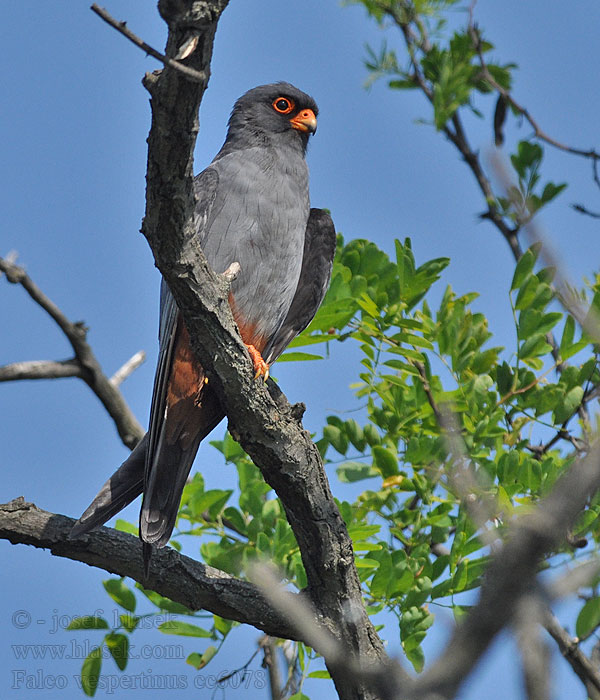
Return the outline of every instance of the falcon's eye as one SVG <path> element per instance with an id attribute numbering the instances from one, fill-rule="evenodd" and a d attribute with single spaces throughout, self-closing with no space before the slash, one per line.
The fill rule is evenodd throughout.
<path id="1" fill-rule="evenodd" d="M 273 108 L 278 112 L 282 114 L 287 114 L 291 112 L 294 108 L 294 103 L 291 99 L 283 97 L 278 97 L 272 104 Z"/>

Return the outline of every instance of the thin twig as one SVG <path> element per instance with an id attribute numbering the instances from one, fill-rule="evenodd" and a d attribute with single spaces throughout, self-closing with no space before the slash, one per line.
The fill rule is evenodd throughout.
<path id="1" fill-rule="evenodd" d="M 555 253 L 547 236 L 543 235 L 540 226 L 534 220 L 526 202 L 518 201 L 514 196 L 515 189 L 508 170 L 500 156 L 496 153 L 492 153 L 490 157 L 497 177 L 516 210 L 518 215 L 524 222 L 524 230 L 531 243 L 540 243 L 540 255 L 547 267 L 554 269 L 554 276 L 553 287 L 558 301 L 563 307 L 579 324 L 585 333 L 590 337 L 593 342 L 600 342 L 600 317 L 593 307 L 585 308 L 574 291 L 574 287 L 568 280 L 561 257 Z M 585 431 L 589 435 L 591 431 L 590 420 L 587 408 L 586 402 L 582 400 L 576 410 L 582 421 Z M 558 362 L 559 349 L 554 342 L 552 352 L 553 356 Z M 561 362 L 557 366 L 558 371 L 566 365 Z"/>
<path id="2" fill-rule="evenodd" d="M 595 666 L 581 650 L 577 638 L 572 638 L 562 626 L 550 610 L 546 609 L 543 619 L 543 624 L 545 628 L 557 644 L 563 656 L 571 666 L 571 667 L 585 685 L 589 696 L 591 700 L 600 700 L 600 674 Z"/>
<path id="3" fill-rule="evenodd" d="M 253 653 L 250 657 L 246 662 L 246 663 L 232 671 L 218 677 L 216 681 L 217 686 L 224 686 L 228 680 L 237 675 L 239 673 L 243 671 L 242 678 L 244 678 L 249 665 L 254 659 L 258 654 L 260 650 L 260 645 Z"/>
<path id="4" fill-rule="evenodd" d="M 560 547 L 573 523 L 590 497 L 600 488 L 600 446 L 594 446 L 585 458 L 578 460 L 568 472 L 557 482 L 549 496 L 542 500 L 531 514 L 520 518 L 511 526 L 504 545 L 491 561 L 481 588 L 479 601 L 463 620 L 450 639 L 444 651 L 429 669 L 416 682 L 415 699 L 436 698 L 454 698 L 458 689 L 497 633 L 514 618 L 518 604 L 530 589 L 537 576 L 539 563 L 545 555 Z"/>
<path id="5" fill-rule="evenodd" d="M 496 81 L 488 69 L 481 46 L 481 38 L 471 16 L 468 27 L 468 31 L 478 56 L 481 68 L 481 74 L 484 80 L 506 100 L 514 110 L 522 115 L 534 130 L 535 137 L 562 151 L 577 155 L 597 161 L 600 160 L 600 154 L 594 149 L 583 149 L 572 147 L 557 140 L 546 133 L 526 108 L 517 102 L 508 91 Z"/>
<path id="6" fill-rule="evenodd" d="M 588 209 L 583 205 L 575 203 L 571 205 L 572 209 L 573 209 L 579 213 L 583 214 L 592 218 L 600 219 L 600 213 L 592 211 Z"/>
<path id="7" fill-rule="evenodd" d="M 277 656 L 277 644 L 275 639 L 268 635 L 263 635 L 258 642 L 259 648 L 263 649 L 264 656 L 262 666 L 267 669 L 269 680 L 270 692 L 271 700 L 280 700 L 284 697 L 282 691 L 282 683 L 280 670 Z"/>
<path id="8" fill-rule="evenodd" d="M 142 364 L 143 364 L 146 358 L 146 354 L 144 350 L 141 350 L 136 353 L 120 368 L 113 375 L 109 380 L 113 386 L 117 387 L 126 379 Z"/>
<path id="9" fill-rule="evenodd" d="M 456 111 L 451 120 L 453 129 L 446 125 L 442 126 L 442 131 L 458 150 L 466 163 L 471 170 L 484 197 L 488 208 L 481 218 L 489 219 L 501 233 L 507 242 L 516 260 L 520 258 L 522 252 L 518 240 L 519 227 L 512 228 L 506 223 L 494 203 L 496 199 L 489 179 L 486 175 L 481 165 L 478 153 L 473 150 L 468 142 L 459 114 Z M 397 11 L 386 8 L 384 10 L 393 20 L 402 32 L 411 61 L 414 80 L 432 105 L 434 101 L 434 94 L 421 69 L 416 53 L 417 48 L 426 54 L 431 48 L 426 35 L 423 36 L 423 41 L 418 44 L 416 38 L 409 25 Z"/>
<path id="10" fill-rule="evenodd" d="M 196 82 L 205 83 L 207 79 L 206 74 L 191 68 L 175 60 L 164 55 L 149 45 L 128 29 L 125 22 L 120 22 L 114 18 L 104 9 L 93 3 L 90 9 L 103 19 L 107 23 L 118 31 L 147 54 L 152 56 L 158 60 L 166 66 L 176 69 L 190 79 Z M 192 51 L 188 49 L 182 55 L 187 58 Z"/>

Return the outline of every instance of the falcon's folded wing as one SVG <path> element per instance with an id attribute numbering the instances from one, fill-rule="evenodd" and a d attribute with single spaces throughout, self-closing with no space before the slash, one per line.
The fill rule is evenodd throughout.
<path id="1" fill-rule="evenodd" d="M 143 499 L 140 514 L 140 536 L 144 542 L 164 546 L 169 538 L 177 516 L 181 495 L 200 442 L 218 423 L 224 416 L 218 400 L 206 383 L 204 371 L 192 352 L 185 324 L 168 287 L 163 279 L 161 287 L 159 346 L 159 356 L 153 391 L 143 489 Z M 218 173 L 210 166 L 196 178 L 194 183 L 197 197 L 196 215 L 197 234 L 202 242 L 209 214 L 214 201 L 219 179 Z"/>
<path id="2" fill-rule="evenodd" d="M 302 267 L 297 289 L 287 315 L 274 338 L 264 351 L 263 356 L 268 364 L 274 362 L 281 354 L 292 340 L 307 327 L 314 317 L 326 293 L 330 280 L 336 244 L 336 237 L 334 225 L 330 215 L 324 210 L 311 208 L 306 230 Z"/>

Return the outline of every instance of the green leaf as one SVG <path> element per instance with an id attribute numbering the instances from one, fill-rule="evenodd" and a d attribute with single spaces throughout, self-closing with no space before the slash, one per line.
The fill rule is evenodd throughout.
<path id="1" fill-rule="evenodd" d="M 134 593 L 126 585 L 122 579 L 111 579 L 103 581 L 103 586 L 112 599 L 119 605 L 129 612 L 135 612 L 136 606 L 136 598 Z"/>
<path id="2" fill-rule="evenodd" d="M 328 671 L 324 670 L 318 670 L 312 672 L 308 674 L 307 678 L 328 679 L 330 681 L 331 677 Z"/>
<path id="3" fill-rule="evenodd" d="M 529 174 L 528 172 L 536 169 L 539 165 L 543 156 L 543 149 L 539 144 L 526 141 L 521 141 L 518 145 L 516 154 L 511 155 L 511 161 L 520 178 L 524 181 Z"/>
<path id="4" fill-rule="evenodd" d="M 568 348 L 566 348 L 561 352 L 561 356 L 562 360 L 567 360 L 585 348 L 589 345 L 589 340 L 582 338 L 581 340 L 575 343 Z"/>
<path id="5" fill-rule="evenodd" d="M 224 509 L 223 514 L 224 521 L 227 521 L 227 527 L 233 527 L 240 533 L 246 533 L 247 528 L 247 524 L 241 512 L 233 507 L 230 506 Z"/>
<path id="6" fill-rule="evenodd" d="M 407 657 L 413 666 L 416 672 L 419 673 L 423 670 L 425 660 L 424 653 L 420 644 L 416 644 L 414 640 L 419 638 L 423 640 L 424 634 L 420 632 L 413 635 L 403 642 L 403 646 Z"/>
<path id="7" fill-rule="evenodd" d="M 338 467 L 336 471 L 340 481 L 344 483 L 351 483 L 362 480 L 375 477 L 379 475 L 379 471 L 375 469 L 370 465 L 357 462 L 347 462 Z"/>
<path id="8" fill-rule="evenodd" d="M 572 316 L 567 316 L 562 336 L 560 343 L 560 353 L 562 357 L 566 350 L 573 344 L 575 329 L 575 322 Z"/>
<path id="9" fill-rule="evenodd" d="M 217 653 L 218 649 L 214 646 L 210 645 L 201 655 L 195 652 L 191 654 L 187 657 L 186 662 L 192 666 L 197 670 L 204 668 Z"/>
<path id="10" fill-rule="evenodd" d="M 109 629 L 108 621 L 100 617 L 90 616 L 84 616 L 82 617 L 74 618 L 65 629 L 69 630 L 98 629 Z"/>
<path id="11" fill-rule="evenodd" d="M 228 634 L 231 629 L 233 625 L 233 621 L 219 616 L 220 615 L 213 615 L 215 629 L 224 637 Z"/>
<path id="12" fill-rule="evenodd" d="M 207 511 L 210 518 L 215 518 L 220 514 L 233 492 L 232 490 L 214 489 L 196 494 L 190 500 L 189 505 L 191 512 L 195 518 L 202 519 Z M 226 454 L 226 459 L 231 460 Z"/>
<path id="13" fill-rule="evenodd" d="M 583 399 L 584 391 L 583 387 L 579 386 L 575 386 L 568 392 L 566 394 L 560 405 L 554 410 L 554 420 L 558 423 L 562 423 L 568 419 L 577 409 Z"/>
<path id="14" fill-rule="evenodd" d="M 554 326 L 563 318 L 563 314 L 559 312 L 551 312 L 543 315 L 537 328 L 537 332 L 546 334 L 547 333 L 554 328 Z"/>
<path id="15" fill-rule="evenodd" d="M 364 436 L 363 431 L 359 424 L 354 419 L 350 419 L 345 422 L 345 431 L 352 445 L 361 452 L 365 449 L 366 444 L 366 440 Z"/>
<path id="16" fill-rule="evenodd" d="M 115 661 L 119 669 L 122 671 L 126 668 L 128 659 L 129 643 L 127 636 L 123 634 L 115 633 L 110 633 L 105 636 L 104 641 L 111 655 Z"/>
<path id="17" fill-rule="evenodd" d="M 454 574 L 452 581 L 452 586 L 454 591 L 458 592 L 462 591 L 465 587 L 467 583 L 468 579 L 468 564 L 469 564 L 467 560 L 462 560 L 458 565 Z"/>
<path id="18" fill-rule="evenodd" d="M 140 584 L 136 584 L 136 586 L 153 604 L 161 610 L 175 614 L 192 614 L 193 611 L 181 604 L 171 600 L 153 591 L 145 589 Z"/>
<path id="19" fill-rule="evenodd" d="M 372 448 L 372 453 L 375 465 L 384 478 L 398 474 L 398 460 L 396 452 L 379 445 L 377 445 Z"/>
<path id="20" fill-rule="evenodd" d="M 323 429 L 323 436 L 340 454 L 345 455 L 348 448 L 348 439 L 339 427 L 332 425 L 326 425 Z M 331 420 L 330 416 L 327 420 Z"/>
<path id="21" fill-rule="evenodd" d="M 396 567 L 394 577 L 390 583 L 391 584 L 388 588 L 388 594 L 392 597 L 406 594 L 412 587 L 415 581 L 413 573 L 409 568 L 406 568 L 398 575 L 398 567 Z"/>
<path id="22" fill-rule="evenodd" d="M 541 201 L 545 204 L 549 202 L 557 196 L 561 192 L 567 187 L 567 183 L 556 184 L 549 181 L 545 186 L 543 191 L 541 195 Z"/>
<path id="23" fill-rule="evenodd" d="M 157 626 L 162 633 L 172 635 L 207 638 L 212 636 L 210 632 L 198 626 L 185 622 L 173 620 L 169 620 Z"/>
<path id="24" fill-rule="evenodd" d="M 453 610 L 454 617 L 456 622 L 460 622 L 464 617 L 470 610 L 473 606 L 465 605 L 456 605 L 456 604 L 452 606 Z"/>
<path id="25" fill-rule="evenodd" d="M 587 638 L 600 624 L 600 598 L 594 598 L 587 601 L 582 608 L 577 618 L 576 625 L 576 635 L 581 639 Z"/>
<path id="26" fill-rule="evenodd" d="M 320 360 L 324 359 L 322 355 L 320 355 L 302 352 L 287 352 L 279 357 L 278 362 L 305 361 L 316 360 Z"/>
<path id="27" fill-rule="evenodd" d="M 365 557 L 355 556 L 355 565 L 357 569 L 373 569 L 378 567 L 379 563 L 375 560 L 371 558 Z"/>
<path id="28" fill-rule="evenodd" d="M 308 334 L 308 329 L 297 336 L 289 343 L 288 348 L 304 347 L 307 346 L 327 342 L 338 339 L 340 335 L 333 333 L 324 333 Z"/>
<path id="29" fill-rule="evenodd" d="M 356 302 L 363 311 L 369 316 L 376 319 L 379 315 L 379 310 L 377 306 L 373 300 L 367 295 L 363 294 Z"/>
<path id="30" fill-rule="evenodd" d="M 513 385 L 513 375 L 510 366 L 504 361 L 502 364 L 497 366 L 496 371 L 496 380 L 500 394 L 503 396 L 509 393 Z"/>
<path id="31" fill-rule="evenodd" d="M 137 526 L 122 519 L 117 519 L 115 525 L 115 529 L 138 537 L 138 528 Z"/>
<path id="32" fill-rule="evenodd" d="M 531 248 L 525 251 L 517 263 L 513 277 L 510 289 L 512 291 L 521 287 L 527 278 L 531 273 L 535 264 L 537 256 L 534 253 Z"/>
<path id="33" fill-rule="evenodd" d="M 520 359 L 535 358 L 546 354 L 552 350 L 551 346 L 546 341 L 544 336 L 535 335 L 527 339 L 521 346 L 518 352 L 518 356 Z"/>
<path id="34" fill-rule="evenodd" d="M 515 303 L 515 307 L 517 310 L 521 310 L 532 307 L 534 299 L 535 299 L 538 292 L 538 288 L 540 284 L 539 281 L 535 275 L 529 275 L 524 281 L 522 285 L 519 289 Z"/>
<path id="35" fill-rule="evenodd" d="M 377 534 L 381 530 L 381 525 L 377 524 L 372 525 L 366 524 L 360 524 L 356 525 L 353 525 L 348 528 L 348 532 L 353 541 L 357 541 L 367 539 L 372 537 Z"/>
<path id="36" fill-rule="evenodd" d="M 82 689 L 87 696 L 94 696 L 97 688 L 102 664 L 102 651 L 101 647 L 94 647 L 83 663 L 81 673 Z"/>
<path id="37" fill-rule="evenodd" d="M 366 440 L 368 444 L 372 447 L 379 444 L 381 441 L 381 437 L 377 429 L 373 423 L 367 423 L 363 429 L 363 433 Z"/>
<path id="38" fill-rule="evenodd" d="M 407 358 L 420 362 L 424 361 L 424 354 L 413 349 L 402 346 L 397 346 L 389 349 L 390 353 L 398 354 Z"/>
<path id="39" fill-rule="evenodd" d="M 585 533 L 585 531 L 589 529 L 592 524 L 598 520 L 598 514 L 595 510 L 589 509 L 580 514 L 574 525 L 572 529 L 573 534 Z"/>
<path id="40" fill-rule="evenodd" d="M 140 619 L 139 617 L 126 614 L 120 614 L 120 622 L 127 632 L 130 633 L 134 631 L 138 624 Z"/>

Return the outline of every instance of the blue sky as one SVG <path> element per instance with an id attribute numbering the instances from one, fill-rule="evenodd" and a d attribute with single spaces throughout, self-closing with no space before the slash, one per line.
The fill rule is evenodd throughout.
<path id="1" fill-rule="evenodd" d="M 85 319 L 95 352 L 109 375 L 140 348 L 148 352 L 148 360 L 123 386 L 124 394 L 143 425 L 147 420 L 157 346 L 158 277 L 147 244 L 138 232 L 144 209 L 146 138 L 149 125 L 148 97 L 140 82 L 143 73 L 159 66 L 96 17 L 85 2 L 24 0 L 0 5 L 0 33 L 4 55 L 1 125 L 3 138 L 0 172 L 0 256 L 14 248 L 35 282 L 74 320 Z M 395 238 L 411 237 L 418 262 L 447 255 L 452 261 L 438 286 L 481 293 L 475 307 L 488 315 L 496 344 L 511 346 L 515 336 L 507 294 L 514 264 L 507 246 L 493 227 L 477 218 L 484 205 L 465 165 L 436 131 L 415 121 L 430 116 L 429 106 L 414 92 L 391 92 L 382 82 L 365 91 L 364 43 L 378 47 L 384 37 L 403 54 L 395 32 L 383 33 L 360 8 L 322 0 L 301 2 L 231 0 L 217 31 L 211 81 L 202 105 L 196 171 L 205 167 L 222 144 L 228 114 L 236 97 L 257 84 L 286 79 L 314 96 L 320 107 L 319 130 L 309 149 L 312 204 L 330 208 L 337 228 L 347 239 L 367 236 L 391 254 Z M 3 500 L 21 495 L 48 510 L 78 517 L 102 482 L 127 454 L 97 398 L 78 380 L 5 384 L 0 387 Z M 498 61 L 519 63 L 513 94 L 554 138 L 585 148 L 598 145 L 597 38 L 600 6 L 591 0 L 581 0 L 568 11 L 562 3 L 479 0 L 475 16 L 496 47 Z M 50 632 L 55 618 L 113 609 L 99 582 L 107 577 L 97 570 L 50 556 L 47 552 L 0 543 L 3 560 L 0 620 L 6 633 L 0 649 L 0 687 L 3 698 L 22 698 L 24 691 L 12 688 L 14 669 L 67 676 L 63 698 L 83 697 L 73 678 L 79 671 L 81 659 L 46 662 L 16 660 L 12 644 L 70 643 L 74 634 Z M 541 218 L 574 280 L 598 268 L 598 222 L 572 212 L 572 201 L 600 210 L 599 198 L 589 163 L 545 147 L 544 178 L 570 185 Z M 290 400 L 307 402 L 306 428 L 316 430 L 326 415 L 355 407 L 349 385 L 356 373 L 356 356 L 345 346 L 335 351 L 335 361 L 281 365 L 275 372 Z M 19 289 L 0 281 L 1 342 L 0 364 L 24 359 L 61 359 L 70 356 L 68 344 L 52 323 Z M 466 699 L 518 697 L 518 674 L 505 670 L 514 652 L 505 634 L 461 696 Z M 165 29 L 152 4 L 110 0 L 105 7 L 154 47 L 164 46 Z M 214 663 L 214 674 L 244 663 L 258 634 L 249 628 L 232 637 Z M 197 462 L 210 488 L 236 481 L 211 447 L 203 447 Z M 480 103 L 487 120 L 467 119 L 471 142 L 485 153 L 491 146 L 492 99 Z M 194 677 L 182 661 L 153 661 L 133 660 L 126 673 L 181 673 Z M 554 671 L 561 698 L 576 686 L 566 665 L 557 659 Z M 512 119 L 507 130 L 508 145 L 531 133 Z M 17 610 L 27 610 L 33 622 L 24 630 L 13 626 L 11 616 Z M 430 660 L 448 632 L 444 622 L 426 650 Z M 141 633 L 135 643 L 162 644 L 164 639 L 151 630 Z M 306 688 L 313 698 L 331 697 L 321 680 Z M 173 697 L 210 697 L 209 690 L 187 691 Z M 39 689 L 31 697 L 55 697 L 55 691 Z M 124 697 L 142 697 L 140 691 L 121 691 Z M 136 503 L 124 516 L 136 521 Z M 464 22 L 465 14 L 456 13 L 452 22 Z M 242 695 L 229 688 L 227 698 Z M 186 654 L 197 649 L 186 642 Z"/>

